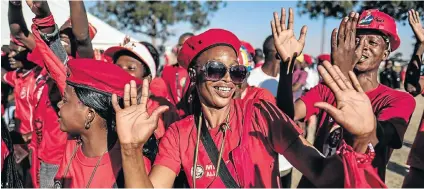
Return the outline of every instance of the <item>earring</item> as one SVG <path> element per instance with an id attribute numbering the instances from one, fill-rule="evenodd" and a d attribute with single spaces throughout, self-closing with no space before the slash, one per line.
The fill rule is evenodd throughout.
<path id="1" fill-rule="evenodd" d="M 90 122 L 86 121 L 84 125 L 86 130 L 90 129 L 91 125 L 90 126 Z"/>

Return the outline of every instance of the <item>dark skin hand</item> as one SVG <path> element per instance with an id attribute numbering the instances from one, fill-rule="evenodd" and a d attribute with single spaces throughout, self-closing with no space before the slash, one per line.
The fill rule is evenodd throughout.
<path id="1" fill-rule="evenodd" d="M 94 56 L 94 52 L 89 34 L 89 27 L 87 15 L 83 1 L 69 1 L 72 27 L 72 32 L 75 38 L 77 46 L 77 51 L 78 55 L 82 58 L 93 58 Z"/>
<path id="2" fill-rule="evenodd" d="M 42 19 L 43 18 L 50 16 L 51 14 L 48 3 L 47 1 L 38 1 L 26 0 L 26 2 L 29 7 L 34 14 L 35 14 L 36 18 Z M 47 27 L 40 27 L 39 30 L 43 33 L 49 34 L 54 32 L 55 27 L 54 26 L 51 26 Z"/>
<path id="3" fill-rule="evenodd" d="M 359 43 L 359 45 L 357 48 L 356 35 L 356 27 L 359 17 L 359 13 L 351 12 L 348 17 L 346 17 L 341 21 L 340 26 L 338 30 L 335 28 L 332 33 L 331 42 L 331 56 L 333 63 L 339 67 L 344 75 L 348 78 L 348 72 L 353 70 L 356 63 L 360 60 L 364 43 L 365 38 L 362 38 Z"/>
<path id="4" fill-rule="evenodd" d="M 9 3 L 8 14 L 8 18 L 11 35 L 21 42 L 22 43 L 28 48 L 31 50 L 35 48 L 35 42 L 34 38 L 28 29 L 26 24 L 24 18 L 22 10 L 22 5 L 21 1 L 10 1 Z"/>
<path id="5" fill-rule="evenodd" d="M 424 51 L 424 32 L 418 12 L 412 9 L 412 10 L 408 11 L 408 17 L 409 23 L 415 35 L 417 41 L 416 42 L 413 55 L 407 69 L 405 81 L 404 86 L 405 90 L 414 96 L 421 94 L 424 88 L 424 79 L 420 77 L 420 69 L 422 65 L 422 58 Z"/>

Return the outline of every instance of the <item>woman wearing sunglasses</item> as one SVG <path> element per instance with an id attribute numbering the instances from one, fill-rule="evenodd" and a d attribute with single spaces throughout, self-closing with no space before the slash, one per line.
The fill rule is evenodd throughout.
<path id="1" fill-rule="evenodd" d="M 233 33 L 220 29 L 211 29 L 199 35 L 192 37 L 185 42 L 178 57 L 180 64 L 188 70 L 191 82 L 191 115 L 171 125 L 166 132 L 159 145 L 159 152 L 149 175 L 143 168 L 144 162 L 141 152 L 137 149 L 141 148 L 148 137 L 156 128 L 154 124 L 146 124 L 145 104 L 138 105 L 136 101 L 131 101 L 131 105 L 121 109 L 114 99 L 114 105 L 117 117 L 117 130 L 122 150 L 122 158 L 126 187 L 148 187 L 167 188 L 171 187 L 181 168 L 187 173 L 187 177 L 190 187 L 208 188 L 267 187 L 279 187 L 278 154 L 282 154 L 299 170 L 319 187 L 343 187 L 344 179 L 343 168 L 346 163 L 357 164 L 355 158 L 341 160 L 346 154 L 353 156 L 353 151 L 350 146 L 344 145 L 345 149 L 340 149 L 342 154 L 325 158 L 311 145 L 302 137 L 300 129 L 283 113 L 274 104 L 258 99 L 252 99 L 246 102 L 232 98 L 236 87 L 246 80 L 247 72 L 246 67 L 239 65 L 237 59 L 240 47 L 240 41 Z M 367 127 L 361 131 L 364 141 L 368 140 L 367 135 L 373 129 L 372 125 L 373 119 L 367 117 Z M 367 150 L 367 142 L 362 142 L 355 146 L 356 151 L 363 153 Z M 131 99 L 138 95 L 135 90 L 125 91 L 124 99 Z M 350 88 L 348 92 L 352 94 L 354 89 Z M 341 94 L 347 91 L 338 89 Z M 148 95 L 142 94 L 143 98 Z M 132 85 L 131 89 L 136 87 Z"/>

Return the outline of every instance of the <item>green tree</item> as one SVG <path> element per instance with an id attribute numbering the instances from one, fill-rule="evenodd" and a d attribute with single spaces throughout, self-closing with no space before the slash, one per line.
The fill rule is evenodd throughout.
<path id="1" fill-rule="evenodd" d="M 323 53 L 326 40 L 325 39 L 325 30 L 326 20 L 328 17 L 341 18 L 347 15 L 351 11 L 352 11 L 354 7 L 359 1 L 299 1 L 297 4 L 299 14 L 302 15 L 309 14 L 310 19 L 316 19 L 321 18 L 323 19 L 321 45 L 321 53 Z"/>
<path id="2" fill-rule="evenodd" d="M 421 19 L 424 20 L 424 1 L 364 1 L 362 3 L 360 11 L 366 10 L 369 9 L 378 9 L 383 12 L 391 16 L 396 20 L 401 22 L 401 23 L 405 24 L 407 23 L 408 13 L 409 9 L 413 9 L 419 12 L 420 14 Z"/>
<path id="3" fill-rule="evenodd" d="M 196 31 L 208 26 L 210 23 L 209 19 L 213 13 L 222 7 L 225 7 L 226 3 L 219 1 L 207 1 L 203 2 L 195 1 L 98 1 L 94 6 L 90 8 L 90 12 L 114 27 L 118 28 L 120 30 L 126 30 L 147 35 L 147 36 L 151 37 L 153 45 L 156 45 L 156 39 L 161 39 L 163 44 L 169 37 L 175 34 L 170 30 L 169 27 L 179 22 L 187 22 L 191 24 L 193 30 Z"/>

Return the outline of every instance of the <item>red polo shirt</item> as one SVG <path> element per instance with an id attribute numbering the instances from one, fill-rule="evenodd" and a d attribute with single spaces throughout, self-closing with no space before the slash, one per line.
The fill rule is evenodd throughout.
<path id="1" fill-rule="evenodd" d="M 9 154 L 9 150 L 3 140 L 1 140 L 1 170 L 2 170 L 4 163 L 4 161 Z"/>
<path id="2" fill-rule="evenodd" d="M 35 68 L 24 74 L 19 70 L 9 72 L 4 75 L 4 79 L 10 86 L 14 87 L 15 103 L 16 108 L 15 113 L 15 117 L 21 121 L 18 131 L 22 134 L 26 134 L 33 131 L 33 115 L 34 107 L 31 103 L 31 99 L 33 98 L 35 86 L 36 79 Z"/>
<path id="3" fill-rule="evenodd" d="M 251 106 L 251 110 L 244 110 L 244 102 L 241 100 L 233 100 L 231 104 L 229 121 L 230 129 L 226 132 L 223 159 L 236 182 L 242 187 L 250 187 L 275 188 L 279 187 L 278 155 L 277 152 L 283 154 L 292 142 L 297 140 L 302 131 L 287 117 L 280 127 L 269 127 L 259 108 Z M 187 176 L 190 187 L 193 187 L 192 178 L 192 172 L 197 133 L 193 115 L 191 115 L 171 125 L 166 132 L 159 145 L 159 151 L 154 164 L 167 167 L 173 171 L 178 175 L 182 167 Z M 225 186 L 220 178 L 215 176 L 215 168 L 208 156 L 206 150 L 201 142 L 199 148 L 198 165 L 197 163 L 198 177 L 196 183 L 196 187 L 201 188 L 221 188 Z M 216 146 L 220 146 L 223 138 L 223 134 L 217 126 L 209 131 Z M 246 121 L 245 114 L 250 111 L 252 113 L 250 121 Z M 262 106 L 261 101 L 257 105 Z M 283 128 L 292 128 L 287 130 Z M 278 110 L 277 106 L 273 107 Z M 241 129 L 245 129 L 243 133 Z"/>
<path id="4" fill-rule="evenodd" d="M 376 89 L 366 92 L 366 93 L 370 100 L 375 114 L 378 121 L 391 123 L 395 129 L 395 137 L 390 138 L 386 138 L 387 142 L 387 146 L 383 148 L 376 148 L 376 157 L 373 162 L 373 166 L 378 169 L 380 177 L 384 180 L 385 176 L 386 165 L 394 148 L 400 148 L 402 145 L 403 138 L 411 116 L 415 107 L 415 101 L 413 97 L 407 93 L 395 90 L 380 84 Z M 305 119 L 307 119 L 312 115 L 317 115 L 319 122 L 314 146 L 323 153 L 324 149 L 324 143 L 328 138 L 328 134 L 335 122 L 326 112 L 313 106 L 317 102 L 327 102 L 331 104 L 336 105 L 335 97 L 331 90 L 324 84 L 320 84 L 313 88 L 300 98 L 306 105 L 306 115 Z"/>
<path id="5" fill-rule="evenodd" d="M 65 153 L 61 163 L 57 174 L 55 178 L 56 184 L 59 180 L 62 188 L 85 188 L 87 185 L 93 172 L 100 157 L 93 157 L 93 158 L 85 156 L 82 151 L 81 146 L 77 144 L 76 140 L 68 140 Z M 104 154 L 94 174 L 93 178 L 89 187 L 92 188 L 113 188 L 116 184 L 119 174 L 122 168 L 122 163 L 120 147 L 119 143 L 116 143 L 114 147 L 108 152 Z M 144 160 L 146 167 L 146 171 L 150 172 L 150 161 L 145 156 Z M 77 150 L 74 158 L 71 157 L 75 148 L 77 148 Z M 67 174 L 65 175 L 65 170 L 69 164 L 69 169 Z"/>

